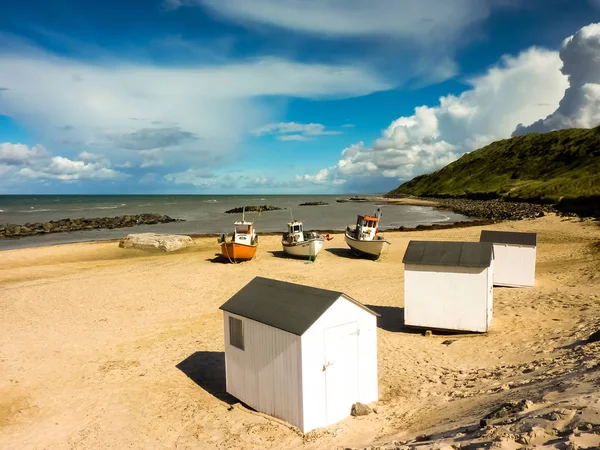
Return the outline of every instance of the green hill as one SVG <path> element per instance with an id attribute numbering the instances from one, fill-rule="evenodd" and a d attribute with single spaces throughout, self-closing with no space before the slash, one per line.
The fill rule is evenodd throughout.
<path id="1" fill-rule="evenodd" d="M 512 201 L 523 201 L 537 203 L 554 203 L 590 206 L 590 202 L 595 203 L 597 209 L 600 198 L 600 127 L 592 129 L 568 129 L 542 134 L 535 133 L 498 141 L 480 149 L 464 155 L 460 159 L 431 174 L 418 176 L 388 193 L 389 197 L 410 195 L 424 197 L 501 198 Z"/>

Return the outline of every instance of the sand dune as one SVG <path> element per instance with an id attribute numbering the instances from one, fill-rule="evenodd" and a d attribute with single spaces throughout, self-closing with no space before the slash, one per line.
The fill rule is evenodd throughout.
<path id="1" fill-rule="evenodd" d="M 0 252 L 0 449 L 164 448 L 292 448 L 319 449 L 344 448 L 518 448 L 543 444 L 550 448 L 597 448 L 600 444 L 600 344 L 584 342 L 600 325 L 600 246 L 599 223 L 549 216 L 534 220 L 504 223 L 485 228 L 539 232 L 537 283 L 534 289 L 495 289 L 493 330 L 487 335 L 424 335 L 403 326 L 403 277 L 402 254 L 411 238 L 442 240 L 477 240 L 481 227 L 386 234 L 392 243 L 390 252 L 377 262 L 351 258 L 341 235 L 328 242 L 314 264 L 282 258 L 279 236 L 262 236 L 256 260 L 238 265 L 223 264 L 214 257 L 218 249 L 215 238 L 199 238 L 194 246 L 177 254 L 152 254 L 118 248 L 117 242 L 75 244 Z M 218 307 L 252 278 L 258 275 L 342 291 L 382 313 L 378 331 L 380 400 L 377 414 L 347 419 L 334 426 L 302 434 L 280 422 L 237 406 L 236 400 L 224 393 L 223 323 Z M 479 420 L 506 402 L 527 400 L 526 409 L 490 418 L 482 428 Z"/>

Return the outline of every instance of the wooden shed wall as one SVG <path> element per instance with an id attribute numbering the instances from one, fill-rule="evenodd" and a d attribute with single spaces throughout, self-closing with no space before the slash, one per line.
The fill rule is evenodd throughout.
<path id="1" fill-rule="evenodd" d="M 411 326 L 462 331 L 487 332 L 491 321 L 493 296 L 492 279 L 493 268 L 459 267 L 450 266 L 416 265 L 406 264 L 405 269 L 405 324 Z"/>
<path id="2" fill-rule="evenodd" d="M 535 282 L 536 250 L 536 246 L 527 246 L 508 244 L 494 243 L 495 264 L 494 269 L 494 285 L 500 286 L 519 287 L 533 287 Z"/>
<path id="3" fill-rule="evenodd" d="M 224 312 L 225 350 L 227 392 L 256 410 L 279 418 L 303 430 L 301 358 L 301 348 L 299 336 L 277 329 L 249 319 Z M 245 349 L 241 350 L 229 344 L 229 315 L 243 320 L 243 328 Z"/>
<path id="4" fill-rule="evenodd" d="M 327 329 L 341 325 L 356 322 L 359 332 L 357 336 L 358 358 L 357 364 L 358 392 L 356 397 L 347 399 L 339 407 L 350 415 L 352 404 L 356 402 L 369 403 L 378 400 L 377 329 L 377 317 L 341 296 L 302 336 L 303 395 L 304 415 L 304 432 L 320 427 L 327 426 L 340 420 L 328 420 L 327 410 L 326 371 L 323 367 L 327 363 L 325 352 L 325 334 Z"/>

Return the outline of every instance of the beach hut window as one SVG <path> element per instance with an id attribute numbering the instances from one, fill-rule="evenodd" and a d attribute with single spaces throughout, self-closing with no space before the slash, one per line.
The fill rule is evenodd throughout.
<path id="1" fill-rule="evenodd" d="M 229 316 L 229 329 L 230 345 L 231 345 L 239 349 L 244 350 L 244 346 L 243 325 L 242 320 Z"/>

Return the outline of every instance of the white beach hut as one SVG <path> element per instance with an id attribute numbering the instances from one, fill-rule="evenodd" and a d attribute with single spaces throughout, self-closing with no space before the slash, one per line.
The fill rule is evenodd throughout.
<path id="1" fill-rule="evenodd" d="M 483 230 L 480 237 L 480 242 L 489 242 L 493 243 L 495 257 L 494 266 L 494 285 L 498 286 L 519 287 L 533 287 L 535 282 L 536 249 L 537 241 L 537 233 L 510 232 Z"/>
<path id="2" fill-rule="evenodd" d="M 335 423 L 350 415 L 352 405 L 357 402 L 368 403 L 378 400 L 376 313 L 343 293 L 304 286 L 260 277 L 256 277 L 223 305 L 225 341 L 226 391 L 256 410 L 283 419 L 305 432 Z"/>
<path id="3" fill-rule="evenodd" d="M 493 249 L 491 243 L 465 242 L 440 242 L 410 241 L 403 259 L 405 266 L 404 277 L 405 289 L 404 308 L 405 325 L 435 329 L 480 332 L 487 332 L 491 323 L 493 308 Z"/>

